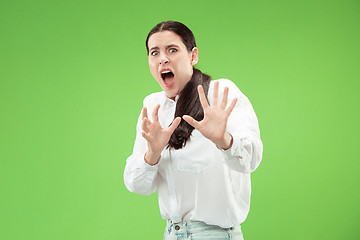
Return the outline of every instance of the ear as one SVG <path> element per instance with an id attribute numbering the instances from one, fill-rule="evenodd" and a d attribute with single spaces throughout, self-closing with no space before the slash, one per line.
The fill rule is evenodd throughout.
<path id="1" fill-rule="evenodd" d="M 191 52 L 191 64 L 192 66 L 196 64 L 197 64 L 198 60 L 198 49 L 195 47 L 194 47 Z"/>

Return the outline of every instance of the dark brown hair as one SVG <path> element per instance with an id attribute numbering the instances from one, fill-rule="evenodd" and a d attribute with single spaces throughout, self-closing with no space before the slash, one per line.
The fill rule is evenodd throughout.
<path id="1" fill-rule="evenodd" d="M 203 109 L 201 105 L 197 89 L 198 84 L 203 86 L 206 97 L 207 95 L 211 78 L 210 76 L 193 67 L 193 74 L 191 80 L 186 84 L 181 92 L 177 102 L 174 119 L 179 116 L 188 115 L 199 121 L 203 119 L 204 115 Z M 148 41 L 152 34 L 163 31 L 172 31 L 182 38 L 182 40 L 188 51 L 192 51 L 193 48 L 196 47 L 195 37 L 190 29 L 182 23 L 174 21 L 165 21 L 156 25 L 149 33 L 146 40 L 147 53 L 149 54 Z M 168 143 L 168 148 L 180 149 L 185 146 L 188 139 L 189 139 L 194 128 L 182 119 L 180 123 L 171 136 Z"/>

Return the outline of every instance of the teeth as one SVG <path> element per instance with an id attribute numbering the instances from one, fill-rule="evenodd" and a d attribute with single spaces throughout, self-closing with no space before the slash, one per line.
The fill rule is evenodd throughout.
<path id="1" fill-rule="evenodd" d="M 171 72 L 168 70 L 164 70 L 166 71 L 161 72 L 162 74 L 169 73 Z"/>

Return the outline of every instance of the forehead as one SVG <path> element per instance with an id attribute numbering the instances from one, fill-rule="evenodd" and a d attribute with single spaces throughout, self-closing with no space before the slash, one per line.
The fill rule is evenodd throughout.
<path id="1" fill-rule="evenodd" d="M 163 32 L 158 32 L 151 35 L 148 41 L 148 45 L 149 49 L 155 47 L 159 47 L 166 46 L 171 44 L 175 44 L 179 46 L 180 47 L 185 47 L 181 37 L 175 33 L 171 31 L 161 31 Z"/>

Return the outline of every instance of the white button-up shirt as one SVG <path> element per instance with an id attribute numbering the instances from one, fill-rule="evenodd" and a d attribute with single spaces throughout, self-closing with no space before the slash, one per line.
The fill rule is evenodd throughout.
<path id="1" fill-rule="evenodd" d="M 226 79 L 219 79 L 219 102 L 222 98 L 224 87 L 229 87 L 228 107 L 234 98 L 239 98 L 236 105 L 229 117 L 226 130 L 234 137 L 232 147 L 227 150 L 220 149 L 212 142 L 206 138 L 198 131 L 194 129 L 190 138 L 182 149 L 177 150 L 165 148 L 162 152 L 159 163 L 153 166 L 147 164 L 144 160 L 144 156 L 147 150 L 147 143 L 141 134 L 141 113 L 138 120 L 136 138 L 132 155 L 127 158 L 124 176 L 125 184 L 129 191 L 141 194 L 148 195 L 157 191 L 161 214 L 164 219 L 169 219 L 175 222 L 188 221 L 202 221 L 208 224 L 215 225 L 226 228 L 241 224 L 246 218 L 249 210 L 251 189 L 250 174 L 257 168 L 261 161 L 263 148 L 257 118 L 251 104 L 248 99 L 237 87 L 234 83 Z M 161 104 L 158 115 L 161 126 L 165 128 L 173 121 L 178 96 L 173 100 L 169 99 L 164 92 L 156 92 L 144 98 L 144 104 L 151 113 L 156 105 Z M 212 104 L 214 81 L 211 81 L 208 94 L 209 104 Z M 148 114 L 150 121 L 152 114 Z"/>

